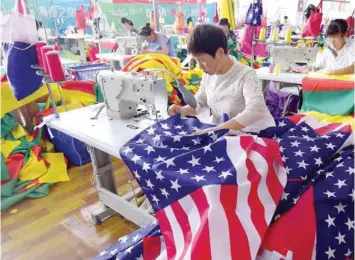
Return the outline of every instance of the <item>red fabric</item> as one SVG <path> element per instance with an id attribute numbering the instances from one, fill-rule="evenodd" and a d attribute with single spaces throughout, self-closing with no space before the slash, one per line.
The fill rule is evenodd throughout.
<path id="1" fill-rule="evenodd" d="M 6 166 L 7 166 L 10 177 L 10 181 L 11 180 L 18 178 L 19 174 L 20 173 L 24 163 L 25 157 L 23 154 L 18 153 L 18 154 L 9 155 L 5 162 Z M 5 181 L 1 181 L 1 185 L 3 185 L 9 182 L 9 180 Z"/>
<path id="2" fill-rule="evenodd" d="M 305 92 L 329 91 L 333 91 L 350 90 L 354 89 L 354 81 L 349 81 L 333 79 L 321 79 L 317 78 L 305 77 L 302 81 L 302 90 Z"/>
<path id="3" fill-rule="evenodd" d="M 2 74 L 4 75 L 1 75 L 1 82 L 7 82 L 7 78 L 6 74 Z"/>
<path id="4" fill-rule="evenodd" d="M 346 35 L 348 36 L 346 37 L 351 37 L 349 36 L 354 35 L 354 31 L 353 31 L 355 27 L 354 25 L 355 21 L 354 17 L 355 11 L 355 10 L 354 10 L 351 16 L 347 18 L 347 20 L 348 30 Z"/>
<path id="5" fill-rule="evenodd" d="M 243 37 L 241 45 L 241 49 L 244 54 L 252 55 L 252 47 L 253 29 L 255 29 L 255 35 L 256 39 L 259 35 L 260 31 L 260 29 L 264 27 L 265 29 L 267 26 L 267 22 L 265 17 L 262 17 L 262 22 L 261 26 L 254 26 L 246 25 L 246 28 Z M 268 55 L 266 49 L 266 44 L 255 44 L 254 49 L 254 56 L 263 57 L 267 57 Z"/>
<path id="6" fill-rule="evenodd" d="M 65 82 L 62 86 L 63 89 L 68 90 L 73 90 L 83 92 L 91 95 L 95 95 L 94 87 L 95 83 L 96 82 L 88 80 L 86 81 L 71 81 Z"/>
<path id="7" fill-rule="evenodd" d="M 296 206 L 291 209 L 284 215 L 279 218 L 274 224 L 270 226 L 262 243 L 259 253 L 262 253 L 263 250 L 275 251 L 285 256 L 289 250 L 293 253 L 293 260 L 297 260 L 312 259 L 312 255 L 316 236 L 316 218 L 314 209 L 313 188 L 311 187 L 301 196 L 297 202 Z M 302 225 L 294 225 L 302 219 Z"/>
<path id="8" fill-rule="evenodd" d="M 93 61 L 97 60 L 96 56 L 99 52 L 99 48 L 97 46 L 93 45 L 92 44 L 89 48 L 89 58 L 90 62 L 95 62 Z"/>
<path id="9" fill-rule="evenodd" d="M 302 32 L 302 37 L 312 36 L 312 37 L 316 38 L 318 35 L 320 31 L 322 20 L 322 16 L 323 14 L 321 13 L 323 0 L 321 0 L 319 4 L 317 9 L 312 12 L 311 15 L 308 20 L 307 23 Z"/>

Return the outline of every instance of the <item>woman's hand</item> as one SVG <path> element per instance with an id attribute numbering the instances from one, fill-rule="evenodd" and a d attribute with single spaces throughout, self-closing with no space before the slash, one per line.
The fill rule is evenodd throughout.
<path id="1" fill-rule="evenodd" d="M 211 127 L 213 128 L 202 129 L 198 130 L 194 133 L 192 134 L 193 136 L 205 134 L 211 132 L 213 132 L 219 130 L 215 127 Z"/>
<path id="2" fill-rule="evenodd" d="M 332 70 L 320 70 L 319 72 L 324 74 L 327 75 L 335 75 L 335 72 Z"/>
<path id="3" fill-rule="evenodd" d="M 168 115 L 171 115 L 169 116 L 180 113 L 181 111 L 181 107 L 177 105 L 173 104 L 173 106 L 172 104 L 168 110 Z"/>

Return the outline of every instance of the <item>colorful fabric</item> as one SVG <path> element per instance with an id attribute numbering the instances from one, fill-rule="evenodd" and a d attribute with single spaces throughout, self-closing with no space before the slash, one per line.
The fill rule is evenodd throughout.
<path id="1" fill-rule="evenodd" d="M 166 259 L 254 259 L 258 255 L 270 260 L 270 255 L 282 259 L 290 256 L 294 259 L 332 259 L 352 259 L 354 255 L 354 150 L 353 135 L 350 127 L 345 125 L 322 123 L 312 118 L 301 115 L 276 120 L 277 127 L 268 128 L 257 135 L 240 133 L 236 136 L 228 136 L 224 130 L 196 136 L 189 135 L 198 129 L 210 127 L 193 118 L 183 118 L 176 115 L 166 120 L 158 123 L 139 134 L 125 145 L 120 152 L 122 158 L 144 191 L 154 209 L 158 221 L 148 227 L 157 234 L 145 236 L 145 228 L 121 239 L 107 250 L 103 251 L 96 259 Z"/>
<path id="2" fill-rule="evenodd" d="M 354 76 L 326 76 L 319 73 L 312 73 L 305 77 L 302 82 L 302 91 L 303 95 L 302 106 L 302 111 L 306 112 L 311 111 L 315 111 L 332 115 L 348 115 L 354 113 L 354 84 L 355 80 Z"/>

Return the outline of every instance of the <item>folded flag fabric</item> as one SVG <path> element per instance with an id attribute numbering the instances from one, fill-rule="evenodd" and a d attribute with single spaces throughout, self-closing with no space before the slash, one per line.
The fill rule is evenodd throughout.
<path id="1" fill-rule="evenodd" d="M 315 111 L 332 115 L 348 115 L 354 113 L 354 86 L 355 78 L 353 75 L 335 76 L 327 76 L 317 73 L 313 73 L 305 77 L 302 82 L 302 90 L 303 96 L 302 107 L 302 111 L 306 112 L 309 111 Z"/>
<path id="2" fill-rule="evenodd" d="M 265 259 L 272 255 L 284 259 L 292 254 L 293 259 L 340 259 L 352 258 L 354 249 L 354 190 L 353 175 L 354 171 L 353 136 L 350 126 L 320 122 L 314 119 L 300 115 L 277 120 L 277 127 L 268 128 L 257 135 L 241 133 L 237 136 L 226 135 L 227 131 L 219 131 L 197 136 L 190 136 L 195 130 L 210 127 L 194 118 L 185 118 L 175 115 L 148 128 L 126 144 L 120 151 L 122 158 L 144 191 L 155 211 L 160 233 L 150 237 L 130 235 L 120 239 L 117 243 L 99 255 L 97 259 Z M 154 239 L 157 242 L 148 249 L 143 245 Z M 303 235 L 301 241 L 295 234 Z M 305 217 L 304 224 L 298 217 Z M 151 257 L 151 251 L 155 251 L 155 256 Z M 283 241 L 276 237 L 283 237 Z"/>

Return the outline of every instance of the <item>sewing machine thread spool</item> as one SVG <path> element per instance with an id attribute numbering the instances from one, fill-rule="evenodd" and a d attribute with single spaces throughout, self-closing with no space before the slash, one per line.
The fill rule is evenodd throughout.
<path id="1" fill-rule="evenodd" d="M 264 27 L 260 29 L 259 36 L 259 40 L 264 41 L 266 40 L 266 30 Z"/>
<path id="2" fill-rule="evenodd" d="M 37 54 L 38 61 L 41 68 L 42 67 L 43 69 L 44 65 L 44 62 L 42 58 L 41 48 L 47 45 L 47 43 L 45 42 L 39 41 L 41 42 L 36 42 L 35 45 L 36 50 Z"/>
<path id="3" fill-rule="evenodd" d="M 50 78 L 51 76 L 52 81 L 56 82 L 63 81 L 65 78 L 64 70 L 63 69 L 59 56 L 58 52 L 54 51 L 50 51 L 45 54 L 46 58 L 46 60 L 49 70 Z"/>
<path id="4" fill-rule="evenodd" d="M 285 38 L 285 42 L 287 43 L 291 43 L 292 39 L 291 40 L 292 34 L 292 30 L 291 29 L 287 29 L 286 31 Z"/>
<path id="5" fill-rule="evenodd" d="M 43 63 L 44 70 L 47 75 L 49 72 L 49 70 L 45 54 L 50 51 L 53 51 L 54 49 L 53 47 L 49 46 L 45 46 L 41 48 L 41 52 Z"/>
<path id="6" fill-rule="evenodd" d="M 278 28 L 274 27 L 272 33 L 272 39 L 270 39 L 274 42 L 276 42 L 278 39 L 278 35 L 279 33 Z"/>

